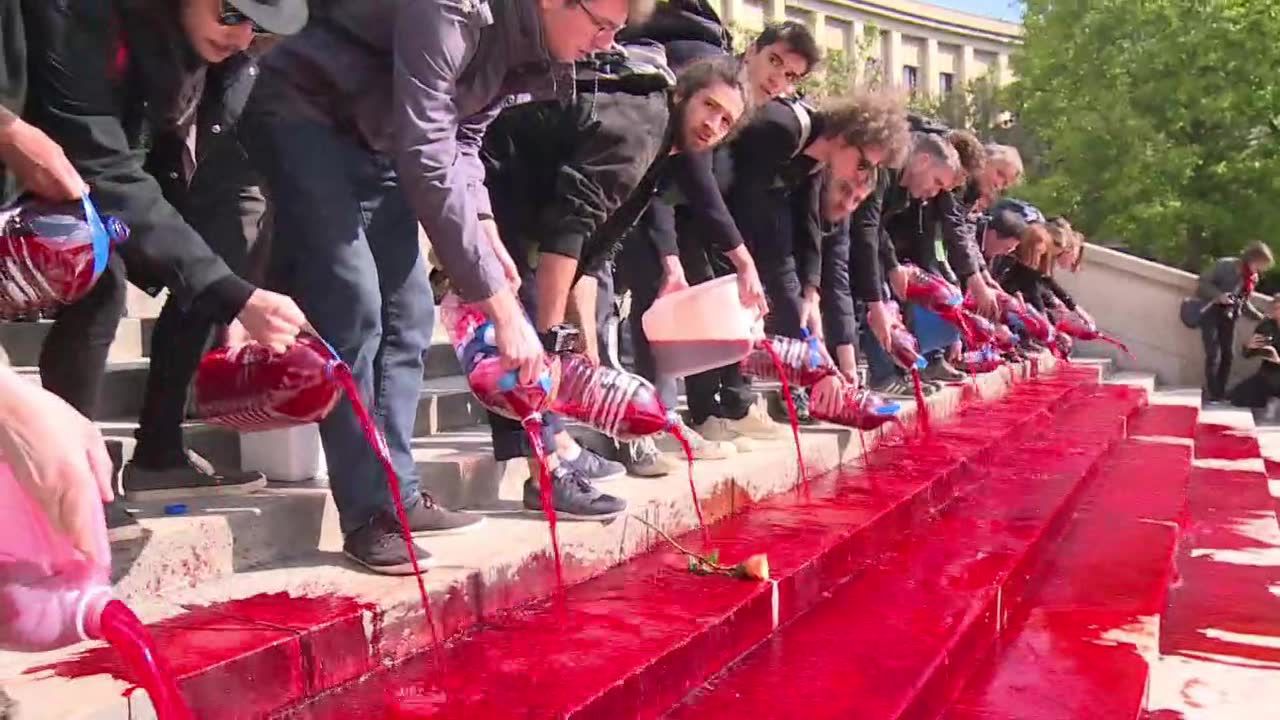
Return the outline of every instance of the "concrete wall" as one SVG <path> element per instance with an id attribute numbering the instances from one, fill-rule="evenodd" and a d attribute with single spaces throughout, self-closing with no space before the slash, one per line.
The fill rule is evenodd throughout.
<path id="1" fill-rule="evenodd" d="M 1199 387 L 1203 381 L 1203 352 L 1198 330 L 1189 330 L 1179 322 L 1178 307 L 1183 298 L 1194 294 L 1197 277 L 1190 273 L 1090 244 L 1086 251 L 1086 262 L 1078 274 L 1059 270 L 1055 277 L 1097 321 L 1100 327 L 1127 344 L 1137 359 L 1131 359 L 1109 344 L 1095 342 L 1078 344 L 1081 355 L 1112 358 L 1122 369 L 1144 370 L 1156 373 L 1158 382 L 1169 385 Z M 1256 369 L 1258 361 L 1244 361 L 1237 352 L 1233 369 L 1233 383 Z M 1237 324 L 1237 349 L 1246 340 L 1255 323 L 1246 319 Z M 1263 310 L 1271 298 L 1256 294 L 1252 301 Z"/>

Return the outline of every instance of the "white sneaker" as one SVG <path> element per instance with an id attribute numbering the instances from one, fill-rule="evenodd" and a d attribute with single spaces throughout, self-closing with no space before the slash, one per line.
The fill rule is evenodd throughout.
<path id="1" fill-rule="evenodd" d="M 731 425 L 732 421 L 722 418 L 713 416 L 694 428 L 695 432 L 710 443 L 725 444 L 733 445 L 737 453 L 746 453 L 756 449 L 756 441 L 734 430 Z"/>
<path id="2" fill-rule="evenodd" d="M 751 405 L 746 415 L 740 419 L 727 421 L 731 429 L 741 435 L 758 440 L 775 440 L 783 438 L 785 434 L 784 428 L 772 419 L 759 403 Z"/>
<path id="3" fill-rule="evenodd" d="M 715 441 L 709 440 L 681 421 L 680 425 L 681 432 L 689 444 L 694 460 L 715 460 L 724 459 L 736 455 L 738 451 L 732 441 Z M 673 435 L 664 435 L 659 441 L 659 446 L 663 451 L 683 454 L 684 450 Z"/>

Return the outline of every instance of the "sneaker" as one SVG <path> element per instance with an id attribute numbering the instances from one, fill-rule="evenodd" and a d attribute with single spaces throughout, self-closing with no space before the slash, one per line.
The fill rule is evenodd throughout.
<path id="1" fill-rule="evenodd" d="M 915 396 L 913 382 L 901 376 L 884 383 L 870 387 L 875 392 L 890 398 L 912 400 Z M 922 384 L 922 393 L 928 396 L 936 390 L 926 384 Z"/>
<path id="2" fill-rule="evenodd" d="M 615 517 L 626 510 L 627 504 L 625 500 L 603 493 L 597 489 L 576 470 L 563 462 L 551 473 L 552 487 L 552 499 L 557 518 L 567 519 L 600 520 Z M 542 512 L 543 508 L 538 482 L 531 477 L 525 484 L 523 490 L 523 505 L 528 510 Z"/>
<path id="3" fill-rule="evenodd" d="M 163 501 L 172 499 L 193 497 L 238 495 L 250 493 L 266 486 L 266 477 L 259 472 L 218 473 L 207 460 L 193 451 L 188 450 L 186 463 L 175 466 L 155 469 L 142 467 L 132 461 L 123 468 L 122 479 L 124 495 L 129 501 Z"/>
<path id="4" fill-rule="evenodd" d="M 618 479 L 624 476 L 627 471 L 625 466 L 621 463 L 606 459 L 584 447 L 577 458 L 571 461 L 560 457 L 560 465 L 572 468 L 590 482 L 605 482 Z"/>
<path id="5" fill-rule="evenodd" d="M 127 509 L 120 500 L 103 504 L 108 533 L 109 542 L 113 544 L 133 541 L 144 536 L 144 529 Z"/>
<path id="6" fill-rule="evenodd" d="M 732 441 L 711 441 L 681 421 L 679 426 L 682 435 L 689 444 L 694 460 L 714 460 L 725 459 L 737 455 L 738 449 Z M 658 443 L 658 447 L 665 452 L 671 452 L 683 455 L 684 449 L 673 435 L 667 434 Z"/>
<path id="7" fill-rule="evenodd" d="M 732 445 L 736 453 L 748 453 L 755 449 L 757 442 L 751 438 L 744 435 L 733 428 L 732 421 L 720 417 L 712 416 L 694 428 L 694 432 L 709 442 L 721 445 Z"/>
<path id="8" fill-rule="evenodd" d="M 948 383 L 961 382 L 966 379 L 966 375 L 949 364 L 944 358 L 935 357 L 921 373 L 922 380 L 934 382 Z"/>
<path id="9" fill-rule="evenodd" d="M 810 414 L 809 403 L 809 395 L 805 389 L 797 387 L 792 387 L 790 391 L 796 414 L 796 420 L 799 425 L 813 425 L 815 422 Z M 782 410 L 786 417 L 785 421 L 789 424 L 790 420 L 789 416 L 789 412 L 786 406 L 785 397 L 782 401 L 783 406 Z"/>
<path id="10" fill-rule="evenodd" d="M 383 515 L 379 515 L 347 536 L 344 541 L 343 550 L 347 557 L 376 573 L 386 575 L 413 575 L 413 564 L 406 546 L 403 535 L 395 521 Z M 415 545 L 420 571 L 433 565 L 431 554 Z"/>
<path id="11" fill-rule="evenodd" d="M 652 438 L 646 437 L 624 444 L 625 464 L 629 474 L 641 477 L 661 477 L 672 473 L 675 469 L 674 462 L 660 451 Z"/>
<path id="12" fill-rule="evenodd" d="M 411 531 L 415 535 L 434 535 L 455 534 L 475 530 L 483 524 L 484 516 L 451 510 L 440 505 L 427 493 L 422 493 L 422 502 L 406 511 Z"/>
<path id="13" fill-rule="evenodd" d="M 739 419 L 726 421 L 730 428 L 740 434 L 750 438 L 764 440 L 774 440 L 783 438 L 785 434 L 782 426 L 775 422 L 759 404 L 752 404 L 745 416 Z"/>

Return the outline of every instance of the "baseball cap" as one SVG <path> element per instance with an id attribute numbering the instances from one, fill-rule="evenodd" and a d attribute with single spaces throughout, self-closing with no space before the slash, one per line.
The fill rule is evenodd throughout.
<path id="1" fill-rule="evenodd" d="M 1020 238 L 1030 223 L 1026 222 L 1022 215 L 1007 208 L 992 211 L 989 215 L 987 223 L 987 228 L 995 232 L 999 237 Z"/>
<path id="2" fill-rule="evenodd" d="M 307 0 L 225 0 L 223 8 L 230 6 L 241 13 L 264 31 L 277 35 L 291 35 L 304 28 L 309 16 Z"/>

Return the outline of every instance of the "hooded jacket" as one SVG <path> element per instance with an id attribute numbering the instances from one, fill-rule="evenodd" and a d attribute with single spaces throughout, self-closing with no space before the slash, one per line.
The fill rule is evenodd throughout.
<path id="1" fill-rule="evenodd" d="M 571 64 L 552 63 L 547 52 L 537 3 L 532 0 L 326 0 L 312 5 L 312 22 L 299 34 L 286 40 L 264 61 L 264 83 L 270 74 L 271 94 L 264 93 L 264 112 L 299 114 L 352 135 L 372 151 L 393 156 L 403 188 L 454 287 L 466 302 L 484 300 L 507 286 L 506 278 L 480 227 L 480 219 L 493 216 L 479 151 L 487 129 L 502 108 L 524 101 L 572 98 L 574 85 Z"/>
<path id="2" fill-rule="evenodd" d="M 650 44 L 602 55 L 576 65 L 576 98 L 567 105 L 554 101 L 529 103 L 504 110 L 486 132 L 481 155 L 500 233 L 515 258 L 531 261 L 539 253 L 551 253 L 580 260 L 579 274 L 593 272 L 614 254 L 623 237 L 645 210 L 665 176 L 674 143 L 670 97 L 676 79 L 666 67 L 660 45 Z"/>

